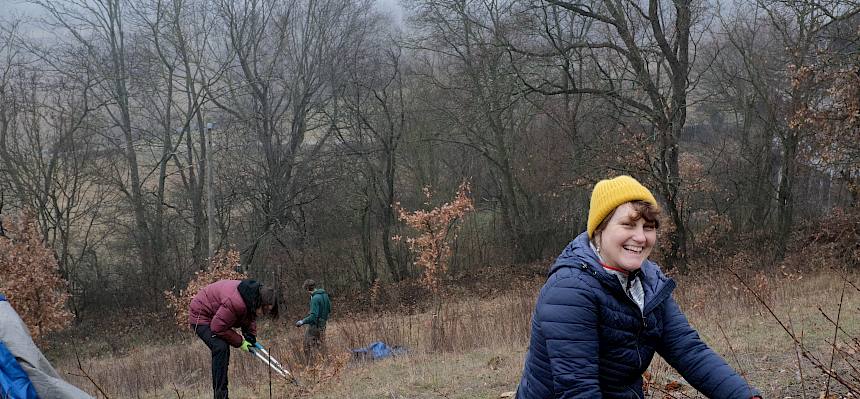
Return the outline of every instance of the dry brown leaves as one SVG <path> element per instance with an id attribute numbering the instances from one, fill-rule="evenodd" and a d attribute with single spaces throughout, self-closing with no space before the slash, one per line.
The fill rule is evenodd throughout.
<path id="1" fill-rule="evenodd" d="M 53 250 L 44 244 L 34 215 L 29 212 L 20 217 L 8 219 L 8 239 L 0 237 L 0 290 L 8 299 L 29 329 L 34 338 L 38 338 L 49 332 L 61 330 L 70 324 L 74 316 L 67 310 L 66 305 L 69 295 L 66 281 L 61 277 L 58 264 Z"/>
<path id="2" fill-rule="evenodd" d="M 860 75 L 856 65 L 860 60 L 856 56 L 843 60 L 838 53 L 830 57 L 824 57 L 816 65 L 794 70 L 793 79 L 797 84 L 817 91 L 818 96 L 801 104 L 788 121 L 792 129 L 803 129 L 812 133 L 815 139 L 807 149 L 807 155 L 812 163 L 829 167 L 847 186 L 853 195 L 860 196 L 860 179 L 856 176 L 860 168 L 860 151 L 854 143 L 860 142 Z"/>
<path id="3" fill-rule="evenodd" d="M 446 272 L 451 252 L 450 239 L 456 239 L 458 226 L 455 222 L 474 210 L 473 201 L 469 198 L 470 186 L 464 181 L 459 187 L 454 199 L 449 203 L 445 203 L 429 210 L 417 210 L 413 212 L 409 212 L 400 207 L 399 202 L 395 206 L 400 219 L 418 232 L 418 236 L 406 238 L 406 242 L 416 257 L 415 264 L 424 270 L 421 281 L 435 292 L 439 290 L 441 277 Z M 432 194 L 429 188 L 424 187 L 424 193 L 427 199 L 426 204 L 430 205 Z M 396 235 L 393 240 L 399 240 L 402 238 Z"/>
<path id="4" fill-rule="evenodd" d="M 169 308 L 174 312 L 175 322 L 180 329 L 187 330 L 189 325 L 188 316 L 188 310 L 191 301 L 198 291 L 210 284 L 220 280 L 240 280 L 248 278 L 247 274 L 236 272 L 236 266 L 240 264 L 240 259 L 238 251 L 234 250 L 227 251 L 219 251 L 211 261 L 209 267 L 205 270 L 196 272 L 194 277 L 190 281 L 185 289 L 179 291 L 178 295 L 171 291 L 165 291 L 164 294 Z"/>

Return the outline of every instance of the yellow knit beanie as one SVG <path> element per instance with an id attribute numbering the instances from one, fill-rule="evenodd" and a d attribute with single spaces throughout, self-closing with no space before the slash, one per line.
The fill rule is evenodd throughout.
<path id="1" fill-rule="evenodd" d="M 651 192 L 636 180 L 629 176 L 623 175 L 610 179 L 602 180 L 595 185 L 591 197 L 587 228 L 589 238 L 592 238 L 594 231 L 607 215 L 608 215 L 618 206 L 628 202 L 639 200 L 647 202 L 656 206 L 657 202 Z"/>

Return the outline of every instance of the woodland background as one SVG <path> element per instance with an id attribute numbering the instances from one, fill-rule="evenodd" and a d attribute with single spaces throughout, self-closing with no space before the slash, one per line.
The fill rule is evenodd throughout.
<path id="1" fill-rule="evenodd" d="M 653 190 L 665 215 L 656 261 L 678 276 L 737 268 L 779 274 L 826 257 L 825 267 L 856 269 L 860 253 L 860 3 L 852 0 L 801 1 L 611 0 L 403 0 L 404 20 L 398 20 L 368 0 L 30 0 L 39 17 L 2 13 L 0 27 L 0 234 L 14 241 L 46 246 L 65 289 L 50 298 L 58 304 L 57 324 L 80 323 L 114 313 L 168 313 L 164 291 L 178 293 L 218 252 L 238 251 L 236 270 L 280 289 L 291 314 L 300 315 L 307 304 L 299 285 L 306 277 L 318 280 L 346 310 L 367 311 L 384 303 L 415 304 L 447 285 L 503 287 L 529 264 L 545 264 L 585 227 L 590 190 L 595 181 L 618 174 L 631 174 Z M 444 233 L 444 261 L 437 271 L 414 250 L 416 231 L 407 216 L 411 211 L 441 209 L 466 181 L 471 203 L 457 218 L 457 234 Z M 38 268 L 12 260 L 5 267 L 0 292 L 22 289 L 13 277 Z"/>

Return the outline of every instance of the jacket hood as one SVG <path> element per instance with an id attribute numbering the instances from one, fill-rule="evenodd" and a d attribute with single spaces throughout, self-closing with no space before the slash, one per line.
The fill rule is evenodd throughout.
<path id="1" fill-rule="evenodd" d="M 567 266 L 579 267 L 583 263 L 596 268 L 603 269 L 601 265 L 598 257 L 590 247 L 587 233 L 583 232 L 567 245 L 550 268 L 549 274 L 551 275 L 561 268 Z"/>
<path id="2" fill-rule="evenodd" d="M 316 288 L 313 292 L 312 290 L 311 296 L 319 294 L 326 294 L 326 291 L 322 288 Z"/>
<path id="3" fill-rule="evenodd" d="M 248 314 L 256 314 L 255 311 L 260 305 L 261 300 L 260 295 L 260 289 L 262 285 L 254 280 L 246 279 L 240 282 L 237 288 L 245 304 Z"/>
<path id="4" fill-rule="evenodd" d="M 580 268 L 583 264 L 587 266 L 598 281 L 610 287 L 622 290 L 621 286 L 617 279 L 603 268 L 597 255 L 591 248 L 587 232 L 583 232 L 567 245 L 548 271 L 550 276 L 560 269 L 566 267 Z M 674 281 L 663 274 L 658 265 L 651 261 L 646 259 L 640 269 L 644 291 L 646 296 L 646 310 L 649 306 L 647 304 L 655 299 L 660 300 L 671 293 L 675 286 Z M 654 298 L 659 293 L 661 298 Z"/>

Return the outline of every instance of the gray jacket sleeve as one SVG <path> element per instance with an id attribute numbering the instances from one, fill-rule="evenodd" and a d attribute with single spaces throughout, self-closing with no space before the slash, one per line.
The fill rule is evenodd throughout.
<path id="1" fill-rule="evenodd" d="M 0 339 L 14 356 L 22 368 L 28 375 L 40 398 L 63 399 L 92 399 L 92 396 L 63 380 L 31 339 L 28 329 L 19 316 L 7 301 L 0 301 Z"/>

